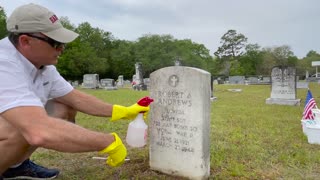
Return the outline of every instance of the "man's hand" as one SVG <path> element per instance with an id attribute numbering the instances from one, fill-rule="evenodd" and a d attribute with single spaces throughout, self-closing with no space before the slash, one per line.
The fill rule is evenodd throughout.
<path id="1" fill-rule="evenodd" d="M 144 117 L 145 119 L 150 108 L 149 106 L 141 106 L 136 103 L 134 105 L 127 107 L 122 106 L 118 105 L 113 105 L 113 108 L 111 121 L 113 121 L 121 119 L 133 120 L 138 114 L 139 113 L 146 112 L 144 113 Z"/>
<path id="2" fill-rule="evenodd" d="M 121 140 L 117 134 L 115 133 L 110 133 L 114 136 L 115 140 L 113 143 L 112 143 L 107 147 L 99 152 L 101 154 L 105 154 L 106 152 L 109 156 L 107 157 L 106 164 L 111 165 L 109 166 L 115 167 L 119 166 L 123 164 L 127 155 L 127 151 Z"/>

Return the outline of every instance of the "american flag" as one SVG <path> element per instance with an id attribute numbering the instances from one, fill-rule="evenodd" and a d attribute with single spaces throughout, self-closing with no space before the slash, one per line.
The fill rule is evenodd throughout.
<path id="1" fill-rule="evenodd" d="M 311 109 L 316 108 L 317 108 L 316 102 L 315 101 L 312 95 L 310 90 L 308 90 L 306 99 L 305 104 L 303 115 L 303 119 L 315 120 L 314 119 L 314 117 L 312 113 Z"/>

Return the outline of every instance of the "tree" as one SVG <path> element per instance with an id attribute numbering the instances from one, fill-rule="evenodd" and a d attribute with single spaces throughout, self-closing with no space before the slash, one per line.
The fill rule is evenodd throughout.
<path id="1" fill-rule="evenodd" d="M 239 33 L 239 34 L 234 30 L 228 30 L 228 32 L 223 35 L 220 42 L 222 44 L 214 54 L 216 56 L 223 61 L 219 62 L 223 63 L 224 68 L 222 71 L 223 74 L 228 75 L 230 74 L 231 65 L 232 65 L 231 61 L 238 61 L 239 57 L 244 53 L 244 49 L 247 42 L 247 39 L 243 34 Z M 239 67 L 239 63 L 237 62 L 233 62 L 234 68 Z"/>
<path id="2" fill-rule="evenodd" d="M 142 63 L 145 74 L 147 76 L 152 72 L 160 68 L 168 66 L 172 66 L 177 55 L 175 52 L 174 39 L 171 35 L 156 35 L 148 34 L 139 38 L 135 45 L 136 62 L 140 62 Z"/>
<path id="3" fill-rule="evenodd" d="M 114 74 L 121 75 L 123 75 L 125 79 L 131 79 L 132 77 L 134 73 L 135 75 L 135 67 L 136 53 L 134 52 L 135 42 L 128 41 L 122 40 L 117 40 L 115 41 L 114 42 L 114 47 L 111 54 L 112 64 Z"/>
<path id="4" fill-rule="evenodd" d="M 319 61 L 320 59 L 320 54 L 313 50 L 312 50 L 307 53 L 307 55 L 303 59 L 298 61 L 297 64 L 297 74 L 300 76 L 305 76 L 306 71 L 308 71 L 310 75 L 315 74 L 317 69 L 311 66 L 313 60 L 314 61 Z"/>
<path id="5" fill-rule="evenodd" d="M 97 28 L 92 28 L 89 23 L 82 23 L 76 28 L 69 22 L 67 18 L 61 18 L 61 21 L 66 28 L 76 31 L 80 35 L 77 39 L 70 43 L 68 43 L 64 52 L 61 56 L 57 65 L 59 71 L 65 78 L 70 79 L 81 79 L 83 74 L 94 73 L 98 73 L 101 77 L 106 76 L 107 73 L 110 73 L 110 64 L 109 60 L 110 56 L 109 53 L 112 47 L 105 45 L 109 43 L 109 34 Z"/>
<path id="6" fill-rule="evenodd" d="M 273 66 L 296 66 L 298 61 L 298 58 L 295 56 L 294 55 L 289 46 L 285 45 L 281 46 L 269 47 L 262 49 L 263 59 L 262 63 L 257 67 L 258 71 L 264 74 L 270 74 L 271 70 Z"/>
<path id="7" fill-rule="evenodd" d="M 309 57 L 316 56 L 320 57 L 320 53 L 319 55 L 316 51 L 312 50 L 311 50 L 307 53 L 306 57 Z"/>
<path id="8" fill-rule="evenodd" d="M 234 60 L 238 57 L 243 54 L 247 39 L 243 34 L 237 34 L 236 30 L 228 30 L 228 32 L 223 35 L 220 42 L 222 44 L 214 54 L 219 58 L 223 58 L 232 59 Z"/>
<path id="9" fill-rule="evenodd" d="M 185 39 L 183 40 L 175 40 L 174 43 L 176 50 L 176 54 L 177 58 L 179 58 L 182 64 L 182 65 L 194 67 L 206 70 L 208 71 L 210 66 L 208 66 L 212 58 L 209 53 L 209 50 L 202 44 L 198 44 L 193 42 L 189 39 Z"/>
<path id="10" fill-rule="evenodd" d="M 141 62 L 145 73 L 145 76 L 149 76 L 150 73 L 160 68 L 169 66 L 173 66 L 175 60 L 179 59 L 182 65 L 195 67 L 207 70 L 208 63 L 213 59 L 209 54 L 209 50 L 205 48 L 205 46 L 201 44 L 194 43 L 189 39 L 179 40 L 175 39 L 170 35 L 155 35 L 149 34 L 141 37 L 138 40 L 135 44 L 134 50 L 136 58 L 135 62 Z"/>
<path id="11" fill-rule="evenodd" d="M 272 69 L 276 64 L 275 60 L 271 52 L 270 48 L 263 48 L 262 51 L 262 62 L 258 64 L 256 68 L 259 75 L 270 75 Z"/>
<path id="12" fill-rule="evenodd" d="M 255 75 L 260 74 L 257 68 L 262 62 L 262 53 L 258 44 L 248 44 L 245 48 L 246 51 L 243 56 L 242 55 L 239 59 L 241 65 L 240 65 L 243 71 L 241 75 Z"/>
<path id="13" fill-rule="evenodd" d="M 290 57 L 294 56 L 293 52 L 291 50 L 290 46 L 286 45 L 281 46 L 275 47 L 271 49 L 271 53 L 272 53 L 275 59 L 276 63 L 276 65 L 285 66 L 295 66 L 294 62 L 289 62 Z"/>
<path id="14" fill-rule="evenodd" d="M 6 21 L 6 14 L 3 7 L 0 6 L 0 39 L 1 39 L 7 36 Z"/>

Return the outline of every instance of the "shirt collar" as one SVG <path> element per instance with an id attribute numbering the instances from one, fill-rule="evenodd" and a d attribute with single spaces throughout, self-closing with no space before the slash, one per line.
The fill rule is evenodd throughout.
<path id="1" fill-rule="evenodd" d="M 17 50 L 16 50 L 20 60 L 21 60 L 22 63 L 27 73 L 29 73 L 31 77 L 35 77 L 37 73 L 41 73 L 41 74 L 45 71 L 46 67 L 47 66 L 42 66 L 42 68 L 38 69 L 26 58 Z M 12 44 L 13 48 L 16 48 L 13 46 Z"/>

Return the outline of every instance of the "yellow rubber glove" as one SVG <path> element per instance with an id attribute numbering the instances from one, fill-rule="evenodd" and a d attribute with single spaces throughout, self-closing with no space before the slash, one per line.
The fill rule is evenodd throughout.
<path id="1" fill-rule="evenodd" d="M 126 148 L 119 137 L 116 133 L 111 133 L 114 137 L 115 139 L 116 140 L 107 147 L 99 152 L 101 154 L 105 154 L 106 152 L 109 156 L 107 157 L 106 164 L 108 164 L 110 166 L 115 167 L 119 166 L 123 164 L 127 155 L 127 150 Z"/>
<path id="2" fill-rule="evenodd" d="M 140 112 L 146 112 L 144 113 L 144 117 L 145 119 L 150 108 L 149 106 L 141 106 L 136 103 L 131 106 L 127 107 L 126 107 L 118 105 L 113 105 L 113 109 L 112 114 L 111 121 L 113 121 L 121 119 L 133 120 Z"/>

